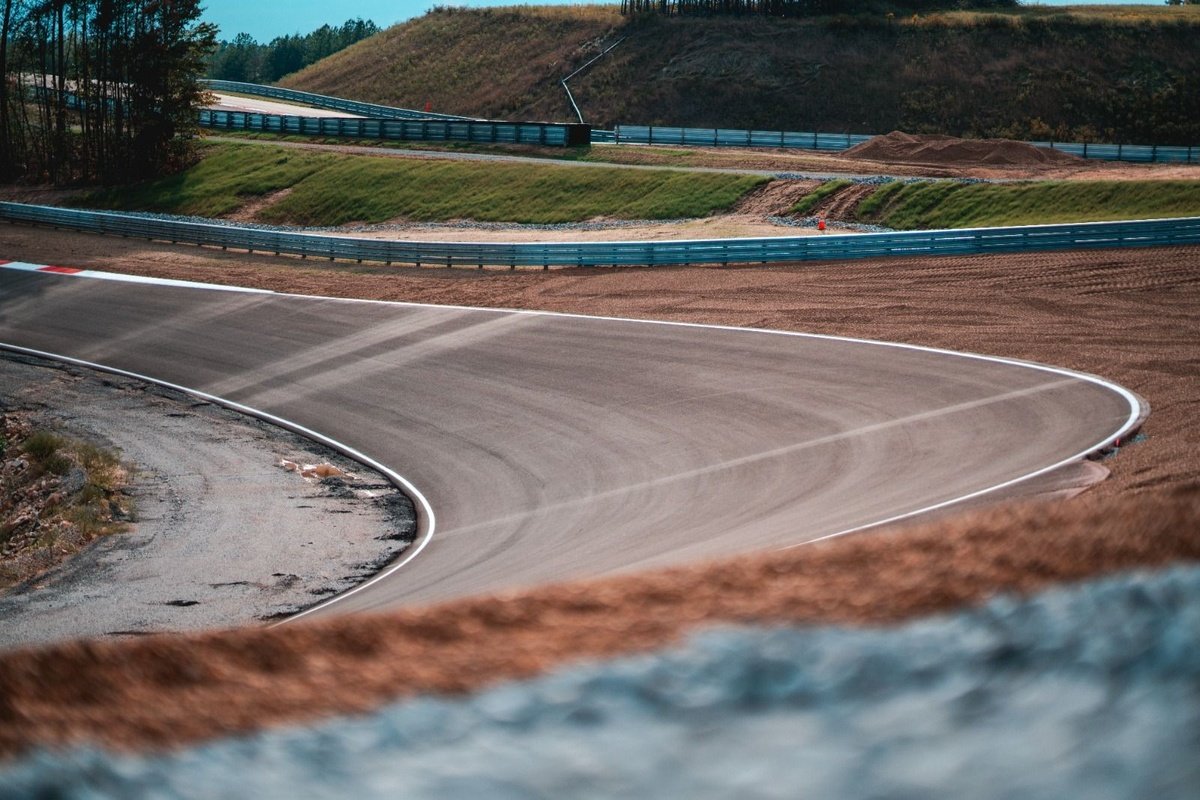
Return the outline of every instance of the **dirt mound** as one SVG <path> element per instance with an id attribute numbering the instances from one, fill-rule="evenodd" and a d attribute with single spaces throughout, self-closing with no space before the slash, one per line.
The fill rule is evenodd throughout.
<path id="1" fill-rule="evenodd" d="M 955 166 L 1012 166 L 1017 167 L 1079 165 L 1086 163 L 1083 159 L 1060 151 L 1006 139 L 963 139 L 940 135 L 915 135 L 895 131 L 882 136 L 878 136 L 845 151 L 845 156 L 885 162 Z"/>

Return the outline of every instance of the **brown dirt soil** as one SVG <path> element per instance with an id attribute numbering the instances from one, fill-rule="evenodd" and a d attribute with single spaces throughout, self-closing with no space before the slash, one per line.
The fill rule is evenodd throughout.
<path id="1" fill-rule="evenodd" d="M 744 196 L 734 207 L 734 213 L 764 216 L 773 215 L 780 216 L 788 214 L 798 201 L 818 188 L 822 182 L 818 180 L 774 180 L 763 185 Z"/>
<path id="2" fill-rule="evenodd" d="M 225 216 L 226 219 L 241 222 L 254 222 L 258 214 L 265 209 L 286 198 L 294 191 L 294 187 L 288 187 L 249 200 L 239 208 Z"/>
<path id="3" fill-rule="evenodd" d="M 515 227 L 481 228 L 469 225 L 459 227 L 453 224 L 415 223 L 398 220 L 378 226 L 328 231 L 329 235 L 388 240 L 444 242 L 518 242 L 637 241 L 779 237 L 817 234 L 816 229 L 795 227 L 776 224 L 759 215 L 747 214 L 724 214 L 715 216 L 676 222 L 650 222 L 609 227 L 554 229 L 539 227 Z"/>
<path id="4" fill-rule="evenodd" d="M 822 217 L 828 219 L 839 220 L 854 219 L 854 213 L 860 204 L 879 187 L 865 184 L 853 184 L 834 193 L 808 212 L 808 216 Z"/>
<path id="5" fill-rule="evenodd" d="M 658 646 L 700 625 L 727 620 L 884 623 L 982 600 L 999 591 L 1032 591 L 1049 583 L 1200 556 L 1200 429 L 1195 388 L 1200 364 L 1194 337 L 1200 317 L 1200 247 L 947 258 L 912 258 L 770 267 L 613 269 L 507 272 L 369 267 L 247 255 L 9 226 L 0 228 L 0 257 L 336 296 L 553 310 L 778 328 L 910 342 L 1051 363 L 1112 378 L 1148 399 L 1153 410 L 1141 437 L 1107 461 L 1112 478 L 1074 500 L 1022 507 L 984 509 L 885 535 L 874 533 L 810 547 L 696 567 L 550 588 L 434 608 L 280 628 L 117 643 L 84 643 L 0 656 L 0 748 L 11 753 L 31 746 L 86 739 L 131 748 L 158 747 L 266 725 L 370 709 L 382 701 L 424 691 L 461 691 L 565 663 Z"/>
<path id="6" fill-rule="evenodd" d="M 894 131 L 855 146 L 845 151 L 845 157 L 867 159 L 885 163 L 922 164 L 945 166 L 974 166 L 1031 167 L 1043 165 L 1068 166 L 1083 166 L 1085 160 L 1058 150 L 1037 147 L 1027 143 L 1002 139 L 966 139 L 934 134 L 910 134 Z"/>
<path id="7" fill-rule="evenodd" d="M 128 642 L 84 641 L 0 656 L 0 753 L 16 754 L 32 746 L 88 741 L 119 749 L 153 750 L 282 723 L 301 723 L 330 715 L 366 712 L 388 701 L 424 693 L 461 693 L 572 663 L 644 651 L 671 643 L 699 627 L 720 622 L 881 625 L 977 603 L 999 592 L 1028 593 L 1058 583 L 1118 571 L 1200 560 L 1200 487 L 1161 494 L 1152 505 L 1125 499 L 1066 505 L 996 509 L 902 531 L 881 532 L 758 556 L 618 578 L 562 585 L 387 614 L 357 616 L 275 628 L 147 638 Z"/>

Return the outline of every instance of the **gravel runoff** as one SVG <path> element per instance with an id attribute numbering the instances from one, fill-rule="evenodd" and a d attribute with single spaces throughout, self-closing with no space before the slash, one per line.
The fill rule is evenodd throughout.
<path id="1" fill-rule="evenodd" d="M 63 563 L 0 596 L 0 650 L 80 637 L 126 637 L 161 631 L 198 630 L 284 618 L 361 582 L 406 549 L 415 535 L 415 514 L 411 501 L 381 477 L 332 451 L 296 435 L 229 410 L 140 381 L 0 351 L 0 407 L 29 411 L 39 424 L 116 449 L 133 468 L 134 523 L 129 531 L 99 538 Z M 307 480 L 276 465 L 280 457 L 303 463 L 331 463 L 354 477 Z"/>
<path id="2" fill-rule="evenodd" d="M 507 684 L 461 701 L 420 698 L 386 708 L 368 717 L 223 741 L 163 757 L 114 756 L 95 750 L 34 754 L 0 772 L 0 782 L 9 798 L 170 796 L 515 798 L 594 797 L 1090 798 L 1193 798 L 1200 779 L 1200 567 L 1125 574 L 1017 600 L 1003 596 L 974 611 L 924 619 L 895 629 L 799 628 L 718 628 L 692 637 L 682 648 L 571 669 L 527 682 Z"/>
<path id="3" fill-rule="evenodd" d="M 358 223 L 335 226 L 294 226 L 188 215 L 177 215 L 157 212 L 121 211 L 121 215 L 165 221 L 216 225 L 274 232 L 319 234 L 324 233 L 373 233 L 394 231 L 437 230 L 524 231 L 534 234 L 552 231 L 589 231 L 631 229 L 649 226 L 685 225 L 704 218 L 677 218 L 653 220 L 593 220 L 577 222 L 544 224 L 487 222 L 471 220 L 457 220 L 445 222 L 377 223 Z M 766 218 L 772 224 L 784 227 L 816 227 L 816 218 L 807 218 L 802 222 L 781 217 Z M 877 226 L 844 224 L 840 227 L 876 231 L 890 231 Z"/>

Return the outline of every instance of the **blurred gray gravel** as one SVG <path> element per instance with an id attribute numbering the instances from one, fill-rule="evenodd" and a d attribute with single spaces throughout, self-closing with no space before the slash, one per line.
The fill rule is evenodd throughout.
<path id="1" fill-rule="evenodd" d="M 885 630 L 720 628 L 697 636 L 684 646 L 657 654 L 576 668 L 527 683 L 509 684 L 462 701 L 419 699 L 384 709 L 372 717 L 212 744 L 164 758 L 111 757 L 94 751 L 32 756 L 0 773 L 0 794 L 6 797 L 210 797 L 606 798 L 610 797 L 767 798 L 1195 798 L 1200 796 L 1200 568 L 1194 566 L 1114 578 L 1054 591 L 1023 601 L 1001 598 L 980 609 Z"/>

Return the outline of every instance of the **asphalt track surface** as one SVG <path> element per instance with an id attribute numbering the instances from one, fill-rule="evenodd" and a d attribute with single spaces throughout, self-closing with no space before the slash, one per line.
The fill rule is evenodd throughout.
<path id="1" fill-rule="evenodd" d="M 126 370 L 244 404 L 332 437 L 404 475 L 418 495 L 422 536 L 401 565 L 321 607 L 316 614 L 376 609 L 799 544 L 953 503 L 1076 458 L 1126 431 L 1141 414 L 1136 398 L 1110 383 L 1051 368 L 903 346 L 762 331 L 523 312 L 342 300 L 117 281 L 0 269 L 0 342 Z"/>

